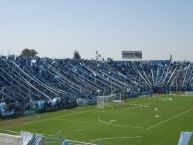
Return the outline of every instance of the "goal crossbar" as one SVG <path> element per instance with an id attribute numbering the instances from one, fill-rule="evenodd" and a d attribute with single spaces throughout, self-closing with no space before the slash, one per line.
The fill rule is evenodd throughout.
<path id="1" fill-rule="evenodd" d="M 123 102 L 121 96 L 121 94 L 117 93 L 118 94 L 113 94 L 105 96 L 97 96 L 97 108 L 104 108 L 105 106 L 110 104 L 111 103 L 122 103 Z"/>

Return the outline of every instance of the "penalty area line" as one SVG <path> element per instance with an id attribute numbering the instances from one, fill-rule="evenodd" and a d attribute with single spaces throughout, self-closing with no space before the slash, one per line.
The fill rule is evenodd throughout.
<path id="1" fill-rule="evenodd" d="M 154 125 L 147 128 L 147 129 L 151 129 L 165 123 L 176 118 L 181 116 L 182 115 L 190 112 L 193 111 L 193 108 L 189 109 L 174 116 L 168 119 L 162 121 Z"/>
<path id="2" fill-rule="evenodd" d="M 82 121 L 78 120 L 77 122 L 77 120 L 65 119 L 61 119 L 57 118 L 59 119 L 54 119 L 57 120 L 65 121 L 76 122 L 83 123 L 97 125 L 109 126 L 116 127 L 132 128 L 139 129 L 147 129 L 144 127 L 132 126 L 119 124 L 115 123 L 117 124 L 109 123 L 105 121 L 102 123 L 103 122 L 98 122 L 86 121 Z"/>

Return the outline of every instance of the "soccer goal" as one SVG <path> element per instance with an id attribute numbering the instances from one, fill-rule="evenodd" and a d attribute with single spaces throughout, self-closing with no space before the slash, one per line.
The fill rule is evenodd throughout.
<path id="1" fill-rule="evenodd" d="M 120 93 L 116 93 L 118 94 L 113 94 L 106 96 L 97 96 L 97 108 L 104 108 L 105 106 L 109 106 L 115 104 L 124 102 L 123 101 Z"/>

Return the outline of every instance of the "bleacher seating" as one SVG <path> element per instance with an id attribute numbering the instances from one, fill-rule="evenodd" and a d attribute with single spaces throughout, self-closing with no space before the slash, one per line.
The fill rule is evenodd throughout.
<path id="1" fill-rule="evenodd" d="M 65 108 L 75 107 L 79 105 L 90 104 L 96 103 L 96 97 L 98 94 L 98 90 L 100 90 L 101 95 L 108 95 L 112 93 L 120 93 L 126 97 L 133 97 L 150 94 L 153 92 L 164 93 L 168 93 L 172 91 L 193 91 L 193 62 L 172 62 L 168 60 L 144 61 L 107 61 L 85 60 L 61 59 L 40 58 L 38 57 L 33 58 L 29 57 L 8 57 L 2 56 L 0 59 L 0 111 L 1 117 L 10 116 L 24 113 L 24 111 L 31 109 L 38 111 L 47 111 Z"/>

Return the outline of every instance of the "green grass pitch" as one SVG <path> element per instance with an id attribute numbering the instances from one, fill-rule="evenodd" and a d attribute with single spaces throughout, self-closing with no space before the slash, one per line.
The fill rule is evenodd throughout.
<path id="1" fill-rule="evenodd" d="M 177 145 L 181 131 L 193 131 L 193 96 L 165 95 L 156 95 L 153 97 L 142 97 L 126 100 L 128 101 L 118 105 L 112 105 L 108 106 L 103 109 L 97 109 L 95 105 L 85 106 L 67 110 L 63 110 L 41 114 L 36 114 L 32 116 L 21 117 L 9 120 L 0 120 L 0 129 L 8 129 L 14 131 L 24 130 L 39 133 L 57 138 L 65 138 L 79 141 L 88 142 L 100 145 Z M 44 141 L 51 145 L 61 145 L 62 140 L 48 139 L 48 138 Z M 193 138 L 189 144 L 193 145 Z"/>

